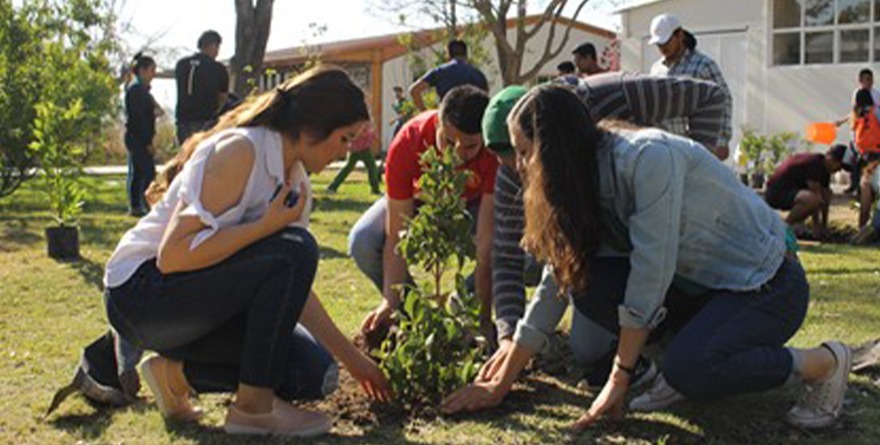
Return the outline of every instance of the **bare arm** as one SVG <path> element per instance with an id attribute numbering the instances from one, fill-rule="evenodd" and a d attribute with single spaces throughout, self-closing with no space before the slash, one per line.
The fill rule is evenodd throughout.
<path id="1" fill-rule="evenodd" d="M 218 263 L 254 242 L 279 230 L 302 215 L 306 199 L 302 199 L 291 209 L 283 205 L 283 198 L 287 193 L 279 193 L 279 197 L 271 204 L 269 209 L 263 217 L 253 222 L 222 228 L 196 247 L 191 248 L 193 241 L 207 226 L 198 216 L 181 214 L 190 205 L 182 200 L 174 210 L 159 247 L 157 266 L 164 273 L 180 272 L 201 269 Z M 249 141 L 239 136 L 220 143 L 207 162 L 199 199 L 204 209 L 212 215 L 220 215 L 236 205 L 242 197 L 254 160 L 255 152 Z"/>
<path id="2" fill-rule="evenodd" d="M 383 373 L 371 359 L 367 357 L 350 342 L 347 337 L 343 335 L 326 311 L 316 294 L 311 292 L 303 311 L 300 321 L 305 328 L 334 356 L 338 359 L 361 384 L 364 390 L 371 398 L 386 402 L 391 399 L 391 393 L 389 385 Z"/>
<path id="3" fill-rule="evenodd" d="M 424 92 L 428 90 L 431 86 L 423 79 L 418 80 L 409 87 L 409 92 L 417 109 L 421 111 L 425 111 L 426 107 L 423 100 L 423 96 Z"/>

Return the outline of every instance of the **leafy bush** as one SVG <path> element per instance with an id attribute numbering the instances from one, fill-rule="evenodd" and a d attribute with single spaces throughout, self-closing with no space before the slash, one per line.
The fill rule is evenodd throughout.
<path id="1" fill-rule="evenodd" d="M 418 197 L 423 203 L 415 216 L 409 222 L 397 248 L 408 264 L 421 266 L 431 277 L 431 283 L 407 287 L 401 311 L 396 315 L 400 325 L 382 345 L 381 366 L 388 376 L 393 389 L 402 403 L 413 410 L 435 405 L 444 394 L 469 382 L 476 376 L 483 350 L 476 341 L 478 329 L 479 305 L 475 298 L 467 295 L 462 270 L 466 263 L 474 258 L 475 248 L 470 232 L 473 221 L 461 196 L 469 175 L 466 171 L 457 169 L 460 162 L 453 150 L 428 149 L 422 156 L 423 174 L 419 181 L 420 191 Z M 456 293 L 443 290 L 443 277 L 450 269 L 454 272 Z"/>
<path id="2" fill-rule="evenodd" d="M 82 171 L 81 162 L 84 152 L 81 144 L 76 143 L 79 129 L 85 119 L 82 100 L 75 100 L 70 107 L 64 108 L 50 101 L 38 103 L 35 107 L 37 115 L 34 125 L 34 139 L 30 147 L 43 170 L 41 178 L 42 190 L 47 198 L 54 217 L 60 226 L 75 226 L 81 213 L 86 193 L 81 181 Z"/>
<path id="3" fill-rule="evenodd" d="M 798 137 L 796 133 L 787 132 L 769 136 L 760 135 L 752 130 L 746 129 L 740 142 L 740 163 L 748 172 L 772 175 L 776 168 L 792 151 L 792 143 L 797 141 Z"/>

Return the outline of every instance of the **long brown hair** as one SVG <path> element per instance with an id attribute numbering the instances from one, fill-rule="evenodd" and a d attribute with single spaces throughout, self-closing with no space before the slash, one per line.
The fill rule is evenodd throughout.
<path id="1" fill-rule="evenodd" d="M 370 118 L 363 91 L 355 85 L 346 72 L 340 68 L 322 64 L 288 80 L 279 86 L 267 92 L 249 97 L 239 106 L 223 115 L 215 126 L 209 130 L 196 133 L 185 141 L 179 153 L 169 162 L 164 170 L 150 186 L 146 193 L 148 202 L 152 204 L 160 200 L 176 176 L 201 142 L 219 132 L 230 128 L 263 126 L 287 135 L 295 141 L 304 135 L 318 141 L 327 138 L 334 130 Z"/>
<path id="2" fill-rule="evenodd" d="M 598 249 L 600 234 L 598 167 L 597 151 L 607 133 L 596 126 L 586 108 L 573 92 L 563 86 L 545 85 L 534 89 L 521 99 L 510 115 L 509 124 L 511 128 L 518 128 L 533 145 L 523 177 L 524 184 L 525 226 L 523 246 L 540 260 L 551 264 L 560 290 L 579 290 L 585 288 L 589 282 L 588 260 Z"/>

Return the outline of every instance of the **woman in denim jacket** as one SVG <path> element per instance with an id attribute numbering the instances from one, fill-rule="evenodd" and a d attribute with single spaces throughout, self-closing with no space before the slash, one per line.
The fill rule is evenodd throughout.
<path id="1" fill-rule="evenodd" d="M 805 383 L 804 397 L 788 414 L 786 420 L 801 427 L 823 427 L 832 424 L 839 415 L 851 365 L 851 351 L 840 342 L 827 342 L 814 349 L 787 348 L 783 345 L 798 331 L 806 314 L 810 292 L 805 273 L 795 255 L 787 251 L 785 224 L 758 196 L 741 185 L 730 171 L 700 144 L 657 130 L 608 130 L 597 128 L 584 104 L 568 89 L 550 85 L 536 88 L 517 103 L 508 121 L 517 160 L 517 169 L 524 182 L 525 224 L 524 246 L 540 260 L 551 264 L 559 288 L 572 292 L 577 309 L 620 338 L 611 377 L 586 414 L 575 425 L 579 430 L 587 427 L 603 415 L 620 415 L 633 371 L 650 333 L 666 318 L 674 318 L 676 303 L 666 292 L 674 286 L 680 299 L 700 302 L 703 306 L 680 330 L 664 353 L 662 375 L 653 390 L 665 387 L 665 396 L 706 400 L 773 389 L 790 381 Z M 513 382 L 483 382 L 487 401 L 493 388 L 507 387 Z M 514 351 L 500 367 L 517 366 L 524 355 Z M 480 408 L 480 396 L 461 394 L 470 400 L 468 409 Z M 480 381 L 470 391 L 481 392 Z"/>

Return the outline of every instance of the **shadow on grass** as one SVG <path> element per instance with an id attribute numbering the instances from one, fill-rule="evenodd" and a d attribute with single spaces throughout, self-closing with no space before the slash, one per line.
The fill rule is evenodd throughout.
<path id="1" fill-rule="evenodd" d="M 118 412 L 131 411 L 138 413 L 143 413 L 151 408 L 142 400 L 141 400 L 125 408 L 113 408 L 88 402 L 96 410 L 90 414 L 79 414 L 58 416 L 46 422 L 55 428 L 66 432 L 81 439 L 91 441 L 101 438 L 112 423 L 113 419 Z"/>
<path id="2" fill-rule="evenodd" d="M 14 218 L 4 217 L 0 219 L 0 223 L 3 227 L 0 230 L 0 252 L 14 252 L 32 246 L 37 243 L 43 241 L 43 237 L 36 233 L 34 228 L 30 226 L 27 220 Z"/>
<path id="3" fill-rule="evenodd" d="M 335 197 L 334 195 L 326 195 L 316 199 L 313 211 L 328 212 L 336 212 L 343 211 L 362 213 L 366 211 L 372 203 L 374 201 L 365 202 L 361 200 Z"/>
<path id="4" fill-rule="evenodd" d="M 328 246 L 324 245 L 320 247 L 320 259 L 332 259 L 347 258 L 349 257 L 347 253 L 340 251 Z"/>
<path id="5" fill-rule="evenodd" d="M 80 256 L 79 260 L 71 261 L 59 261 L 57 262 L 66 264 L 80 275 L 86 283 L 94 287 L 99 291 L 103 291 L 103 282 L 104 268 L 102 264 L 97 263 L 86 257 Z"/>

